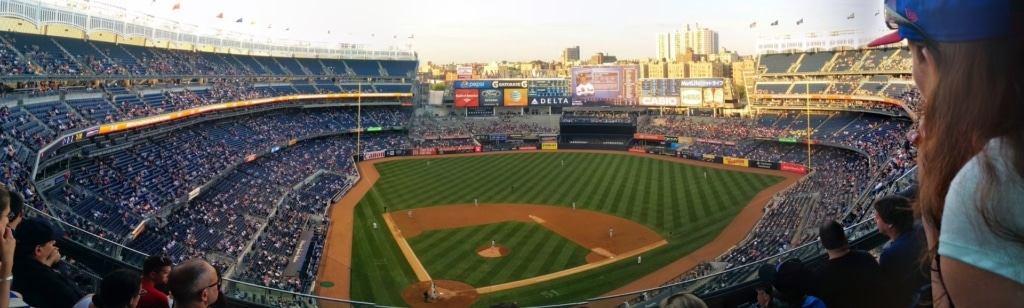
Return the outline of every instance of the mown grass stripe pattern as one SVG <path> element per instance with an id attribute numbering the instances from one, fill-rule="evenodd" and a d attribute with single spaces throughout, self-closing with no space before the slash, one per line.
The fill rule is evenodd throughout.
<path id="1" fill-rule="evenodd" d="M 352 299 L 404 307 L 399 292 L 417 280 L 389 233 L 367 227 L 374 221 L 379 222 L 384 206 L 393 211 L 454 204 L 472 204 L 474 197 L 481 203 L 521 203 L 569 207 L 576 201 L 577 207 L 618 216 L 649 227 L 668 239 L 669 244 L 644 255 L 644 264 L 636 265 L 635 260 L 625 260 L 584 273 L 531 286 L 481 296 L 478 306 L 513 300 L 521 305 L 537 305 L 578 301 L 604 293 L 667 265 L 713 239 L 756 193 L 782 180 L 778 177 L 703 167 L 630 155 L 556 152 L 539 152 L 463 157 L 436 157 L 388 162 L 376 165 L 382 177 L 356 208 L 352 277 Z M 408 241 L 433 277 L 463 281 L 475 286 L 490 285 L 497 281 L 512 281 L 536 276 L 581 264 L 579 253 L 585 258 L 586 250 L 577 251 L 575 243 L 551 245 L 552 241 L 567 241 L 560 237 L 552 238 L 521 227 L 505 227 L 497 223 L 471 232 L 458 229 L 437 232 L 454 234 L 432 239 L 428 232 Z M 475 246 L 489 244 L 487 236 L 514 238 L 507 244 L 514 254 L 546 254 L 541 258 L 528 259 L 500 258 L 503 265 L 460 264 L 476 257 Z M 464 257 L 453 257 L 449 242 L 464 242 L 473 247 Z"/>
<path id="2" fill-rule="evenodd" d="M 433 279 L 446 280 L 458 280 L 477 287 L 487 286 L 525 279 L 585 264 L 588 250 L 536 223 L 511 222 L 444 230 L 427 231 L 407 240 L 414 251 L 419 252 L 418 256 Z M 481 247 L 489 246 L 492 240 L 510 249 L 510 254 L 500 258 L 485 258 L 477 254 L 476 250 Z"/>

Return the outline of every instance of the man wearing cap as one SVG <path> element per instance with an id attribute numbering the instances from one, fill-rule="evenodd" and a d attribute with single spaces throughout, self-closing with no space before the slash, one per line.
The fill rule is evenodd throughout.
<path id="1" fill-rule="evenodd" d="M 805 308 L 826 308 L 825 303 L 820 299 L 807 293 L 814 283 L 813 276 L 805 267 L 799 259 L 790 259 L 774 266 L 767 263 L 762 264 L 758 274 L 763 285 L 756 288 L 758 301 L 762 308 L 800 307 Z"/>
<path id="2" fill-rule="evenodd" d="M 71 279 L 56 272 L 50 267 L 61 258 L 55 242 L 63 236 L 63 231 L 44 219 L 28 219 L 21 223 L 15 235 L 17 242 L 15 253 L 15 266 L 12 274 L 17 277 L 12 286 L 12 290 L 19 292 L 23 295 L 25 302 L 33 307 L 42 308 L 54 307 L 59 308 L 71 307 L 87 294 Z"/>

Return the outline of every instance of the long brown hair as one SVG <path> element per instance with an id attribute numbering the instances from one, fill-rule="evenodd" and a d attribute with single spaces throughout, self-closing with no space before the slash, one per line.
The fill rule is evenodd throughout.
<path id="1" fill-rule="evenodd" d="M 982 209 L 986 197 L 991 195 L 997 171 L 990 154 L 1001 156 L 1012 173 L 1024 178 L 1024 72 L 1022 37 L 1016 36 L 982 41 L 928 44 L 927 48 L 935 64 L 934 83 L 925 95 L 923 134 L 919 155 L 921 190 L 916 205 L 931 229 L 934 238 L 938 238 L 946 197 L 952 180 L 963 166 L 976 155 L 980 154 L 983 176 L 978 185 L 981 191 L 977 192 L 978 209 L 987 226 L 997 234 L 1013 241 L 1024 242 L 1024 235 L 1014 233 L 998 222 L 991 209 Z M 989 153 L 981 152 L 992 138 L 1002 138 L 1002 153 Z M 937 252 L 937 239 L 929 241 L 928 262 Z M 912 50 L 920 58 L 922 51 Z"/>

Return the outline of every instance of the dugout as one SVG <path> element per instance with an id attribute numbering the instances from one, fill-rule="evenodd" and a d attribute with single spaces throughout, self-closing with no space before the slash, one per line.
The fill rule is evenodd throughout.
<path id="1" fill-rule="evenodd" d="M 502 151 L 513 151 L 523 149 L 535 150 L 539 148 L 539 135 L 535 133 L 502 133 L 498 134 L 480 134 L 472 136 L 480 145 L 483 152 Z"/>
<path id="2" fill-rule="evenodd" d="M 637 119 L 642 111 L 634 108 L 565 108 L 560 121 L 560 134 L 558 140 L 558 149 L 584 149 L 607 150 L 626 151 L 637 129 Z"/>

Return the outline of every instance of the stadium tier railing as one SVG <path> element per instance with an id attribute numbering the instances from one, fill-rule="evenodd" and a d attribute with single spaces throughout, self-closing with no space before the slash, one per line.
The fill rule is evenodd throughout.
<path id="1" fill-rule="evenodd" d="M 378 307 L 374 303 L 337 299 L 270 288 L 225 277 L 221 290 L 225 296 L 246 306 L 293 307 Z M 141 272 L 142 262 L 149 255 L 95 235 L 34 208 L 30 207 L 26 216 L 45 219 L 64 230 L 65 239 L 72 241 L 94 252 L 121 263 L 122 265 Z M 99 286 L 100 278 L 92 275 L 80 275 L 86 280 L 83 285 Z"/>
<path id="2" fill-rule="evenodd" d="M 757 273 L 762 264 L 776 264 L 792 258 L 799 258 L 805 262 L 826 253 L 820 242 L 816 240 L 790 250 L 753 262 L 723 271 L 718 273 L 664 286 L 622 294 L 600 297 L 587 300 L 588 304 L 600 307 L 658 307 L 660 301 L 674 294 L 683 293 L 692 293 L 697 296 L 703 298 L 715 292 L 758 280 Z M 846 229 L 847 236 L 853 241 L 867 235 L 877 232 L 877 225 L 871 220 L 867 220 Z M 704 286 L 711 286 L 728 281 L 728 286 L 717 288 Z"/>

